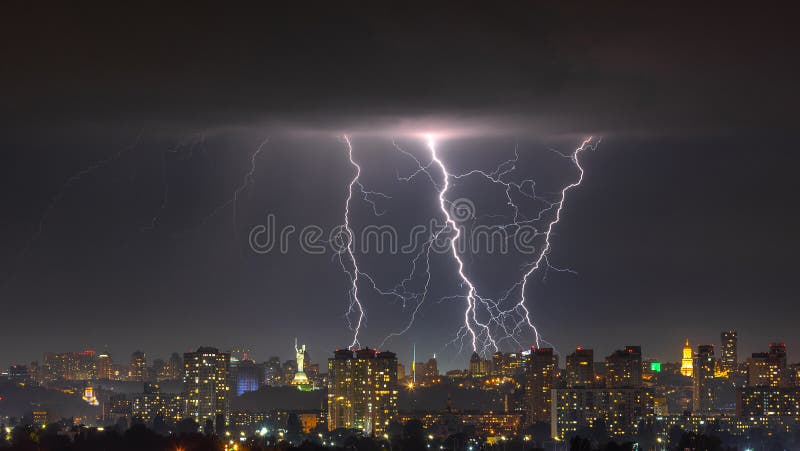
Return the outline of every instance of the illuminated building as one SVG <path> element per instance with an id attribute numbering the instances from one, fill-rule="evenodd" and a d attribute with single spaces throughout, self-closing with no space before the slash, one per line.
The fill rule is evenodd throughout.
<path id="1" fill-rule="evenodd" d="M 424 377 L 426 381 L 431 381 L 436 379 L 439 375 L 438 364 L 435 355 L 429 359 L 425 365 Z"/>
<path id="2" fill-rule="evenodd" d="M 793 388 L 783 388 L 775 387 L 762 386 L 758 387 L 747 387 L 740 390 L 737 405 L 737 415 L 744 417 L 773 416 L 791 416 L 795 417 L 800 416 L 800 390 Z"/>
<path id="3" fill-rule="evenodd" d="M 151 423 L 155 418 L 159 418 L 176 422 L 181 420 L 185 414 L 185 396 L 181 394 L 165 394 L 160 391 L 159 385 L 151 383 L 144 383 L 144 389 L 142 393 L 135 396 L 131 405 L 132 416 L 143 423 Z"/>
<path id="4" fill-rule="evenodd" d="M 643 361 L 643 372 L 642 374 L 643 382 L 646 385 L 652 386 L 655 382 L 658 375 L 662 370 L 662 363 L 658 361 L 652 359 L 648 359 Z"/>
<path id="5" fill-rule="evenodd" d="M 653 399 L 653 414 L 658 417 L 659 416 L 665 416 L 669 415 L 667 400 L 665 397 L 658 397 Z"/>
<path id="6" fill-rule="evenodd" d="M 721 377 L 726 378 L 731 376 L 735 373 L 738 364 L 737 345 L 738 340 L 736 331 L 726 331 L 721 333 L 720 338 L 720 347 L 719 370 L 717 377 Z"/>
<path id="7" fill-rule="evenodd" d="M 367 348 L 355 352 L 345 349 L 335 351 L 334 357 L 329 359 L 328 366 L 329 375 L 328 390 L 328 429 L 349 428 L 363 430 L 366 434 L 378 436 L 384 434 L 389 423 L 397 417 L 397 359 L 395 354 L 390 352 L 380 352 Z"/>
<path id="8" fill-rule="evenodd" d="M 622 350 L 618 350 L 605 358 L 606 368 L 605 382 L 607 387 L 612 388 L 637 388 L 642 386 L 642 355 L 640 346 L 627 346 Z"/>
<path id="9" fill-rule="evenodd" d="M 401 363 L 398 363 L 397 373 L 398 377 L 398 380 L 400 380 L 404 379 L 406 375 L 405 372 L 405 365 Z"/>
<path id="10" fill-rule="evenodd" d="M 781 343 L 770 343 L 770 352 L 753 353 L 747 362 L 747 384 L 751 387 L 788 387 L 790 380 L 787 373 L 787 361 L 785 344 Z"/>
<path id="11" fill-rule="evenodd" d="M 201 425 L 205 424 L 206 420 L 216 421 L 218 414 L 227 420 L 229 409 L 230 387 L 228 383 L 230 372 L 230 354 L 220 352 L 217 348 L 201 347 L 195 352 L 184 353 L 184 390 L 186 394 L 187 406 L 187 414 Z"/>
<path id="12" fill-rule="evenodd" d="M 551 435 L 559 439 L 564 439 L 581 428 L 592 427 L 601 419 L 611 436 L 616 436 L 636 433 L 639 420 L 653 417 L 653 397 L 645 388 L 564 388 L 553 390 L 551 410 L 553 416 L 549 419 L 551 427 Z"/>
<path id="13" fill-rule="evenodd" d="M 800 364 L 791 364 L 787 370 L 789 382 L 788 386 L 795 388 L 800 388 Z"/>
<path id="14" fill-rule="evenodd" d="M 240 396 L 245 393 L 258 390 L 260 383 L 263 379 L 262 373 L 263 369 L 257 365 L 251 360 L 242 360 L 234 367 L 231 368 L 235 376 L 235 387 L 236 395 Z"/>
<path id="15" fill-rule="evenodd" d="M 60 381 L 82 381 L 94 379 L 96 375 L 95 351 L 91 350 L 87 350 L 79 352 L 56 353 L 48 352 L 44 354 L 42 370 L 42 383 L 50 383 Z"/>
<path id="16" fill-rule="evenodd" d="M 317 387 L 320 377 L 320 367 L 318 363 L 311 363 L 308 359 L 308 353 L 306 353 L 306 359 L 304 364 L 305 368 L 305 372 L 308 378 L 310 387 L 311 386 Z"/>
<path id="17" fill-rule="evenodd" d="M 594 367 L 593 350 L 579 347 L 574 352 L 566 357 L 566 385 L 568 388 L 587 387 L 593 386 L 595 381 Z"/>
<path id="18" fill-rule="evenodd" d="M 83 393 L 82 399 L 89 404 L 93 406 L 100 405 L 94 393 L 94 389 L 91 384 L 87 384 L 84 390 L 84 395 Z"/>
<path id="19" fill-rule="evenodd" d="M 85 350 L 80 352 L 76 353 L 76 368 L 74 376 L 74 380 L 90 380 L 96 378 L 96 369 L 95 358 L 96 352 L 93 350 Z"/>
<path id="20" fill-rule="evenodd" d="M 526 424 L 531 424 L 550 421 L 551 403 L 551 391 L 555 386 L 558 373 L 558 357 L 551 348 L 532 348 L 526 365 L 525 394 Z"/>
<path id="21" fill-rule="evenodd" d="M 288 360 L 283 363 L 282 368 L 283 373 L 282 378 L 284 384 L 286 385 L 291 384 L 297 371 L 297 364 L 295 360 Z"/>
<path id="22" fill-rule="evenodd" d="M 179 353 L 172 353 L 169 359 L 157 374 L 158 381 L 180 380 L 183 372 L 183 363 Z"/>
<path id="23" fill-rule="evenodd" d="M 136 351 L 131 355 L 129 374 L 129 381 L 144 382 L 147 378 L 147 369 L 146 358 L 145 353 L 140 351 Z"/>
<path id="24" fill-rule="evenodd" d="M 680 372 L 684 376 L 689 377 L 693 377 L 694 373 L 693 368 L 693 352 L 687 337 L 682 353 L 681 366 Z"/>
<path id="25" fill-rule="evenodd" d="M 61 353 L 56 353 L 48 352 L 44 354 L 43 363 L 43 383 L 50 383 L 60 381 L 75 381 L 78 373 L 78 354 L 73 352 Z"/>
<path id="26" fill-rule="evenodd" d="M 14 364 L 10 366 L 8 372 L 8 378 L 9 382 L 10 382 L 22 385 L 26 385 L 30 383 L 32 378 L 29 370 L 27 366 L 23 365 L 18 365 Z"/>
<path id="27" fill-rule="evenodd" d="M 473 352 L 470 359 L 470 366 L 469 370 L 472 377 L 484 377 L 489 375 L 489 361 L 481 358 L 477 353 L 478 352 Z"/>
<path id="28" fill-rule="evenodd" d="M 516 376 L 521 372 L 524 365 L 525 358 L 521 352 L 509 353 L 504 353 L 499 351 L 494 353 L 492 361 L 492 375 L 497 377 L 512 378 Z"/>
<path id="29" fill-rule="evenodd" d="M 113 375 L 114 372 L 113 367 L 113 362 L 111 356 L 107 354 L 102 354 L 97 357 L 95 364 L 96 369 L 95 371 L 98 379 L 105 380 L 110 380 L 114 378 Z"/>
<path id="30" fill-rule="evenodd" d="M 264 363 L 264 385 L 271 386 L 279 386 L 283 384 L 283 372 L 280 360 L 278 357 L 272 357 Z"/>
<path id="31" fill-rule="evenodd" d="M 715 372 L 714 349 L 714 345 L 699 345 L 694 367 L 693 404 L 693 411 L 705 413 L 712 411 L 714 404 L 714 378 Z"/>
<path id="32" fill-rule="evenodd" d="M 49 418 L 49 413 L 47 410 L 37 409 L 32 412 L 33 420 L 34 424 L 43 427 L 47 425 Z"/>
<path id="33" fill-rule="evenodd" d="M 132 409 L 132 402 L 123 394 L 119 394 L 117 395 L 111 395 L 109 401 L 103 405 L 103 411 L 104 419 L 113 422 L 115 422 L 121 419 L 130 420 Z"/>

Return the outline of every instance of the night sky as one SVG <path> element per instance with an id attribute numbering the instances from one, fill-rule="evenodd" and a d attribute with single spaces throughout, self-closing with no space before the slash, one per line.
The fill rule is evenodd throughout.
<path id="1" fill-rule="evenodd" d="M 379 202 L 386 215 L 374 217 L 367 203 L 354 202 L 353 227 L 389 224 L 405 229 L 436 216 L 436 191 L 425 178 L 402 184 L 396 178 L 414 171 L 413 162 L 393 149 L 392 138 L 423 160 L 427 155 L 419 132 L 448 132 L 438 143 L 442 156 L 454 170 L 489 169 L 520 151 L 520 178 L 536 177 L 551 194 L 575 179 L 576 170 L 549 150 L 570 152 L 588 135 L 603 137 L 599 148 L 584 155 L 585 182 L 568 195 L 562 221 L 554 231 L 552 261 L 579 274 L 551 273 L 530 283 L 530 308 L 543 336 L 564 355 L 577 345 L 595 348 L 597 358 L 627 344 L 642 344 L 645 356 L 678 361 L 682 341 L 717 344 L 721 329 L 740 331 L 740 357 L 778 340 L 787 342 L 791 361 L 798 355 L 797 256 L 800 252 L 797 167 L 798 39 L 794 17 L 777 4 L 738 9 L 724 2 L 670 8 L 621 2 L 427 6 L 320 3 L 291 8 L 223 9 L 220 5 L 171 7 L 4 4 L 0 9 L 1 164 L 0 267 L 2 314 L 0 365 L 41 359 L 41 352 L 107 348 L 122 363 L 137 348 L 154 358 L 204 345 L 253 348 L 255 358 L 290 357 L 295 336 L 308 345 L 312 360 L 319 361 L 352 339 L 345 322 L 348 280 L 329 255 L 307 255 L 298 250 L 260 255 L 248 251 L 247 233 L 273 213 L 279 225 L 334 227 L 342 222 L 347 186 L 353 174 L 340 134 L 350 134 L 366 187 L 392 196 Z M 437 352 L 443 369 L 463 367 L 472 350 L 451 345 L 464 309 L 460 301 L 437 302 L 437 297 L 460 293 L 451 259 L 432 261 L 432 295 L 409 332 L 385 345 L 407 362 L 414 342 L 420 359 Z M 408 318 L 409 310 L 372 294 L 365 294 L 368 322 L 360 342 L 374 347 Z M 520 270 L 517 261 L 472 257 L 469 267 L 476 282 L 490 290 Z M 407 257 L 367 256 L 368 270 L 384 283 L 399 280 L 408 266 Z M 487 212 L 503 202 L 478 186 L 463 192 Z M 228 204 L 249 170 L 252 154 L 266 138 L 250 183 Z"/>

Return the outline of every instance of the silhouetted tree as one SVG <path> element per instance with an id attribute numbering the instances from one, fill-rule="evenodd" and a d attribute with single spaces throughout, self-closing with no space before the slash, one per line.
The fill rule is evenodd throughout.
<path id="1" fill-rule="evenodd" d="M 570 451 L 592 451 L 591 443 L 588 439 L 578 436 L 574 436 L 570 441 Z"/>
<path id="2" fill-rule="evenodd" d="M 191 434 L 199 432 L 199 425 L 194 419 L 190 418 L 185 418 L 179 421 L 176 425 L 176 432 L 179 434 Z"/>
<path id="3" fill-rule="evenodd" d="M 420 450 L 425 448 L 425 443 L 424 428 L 422 422 L 415 419 L 413 419 L 406 422 L 403 429 L 403 437 L 402 446 L 403 450 Z"/>

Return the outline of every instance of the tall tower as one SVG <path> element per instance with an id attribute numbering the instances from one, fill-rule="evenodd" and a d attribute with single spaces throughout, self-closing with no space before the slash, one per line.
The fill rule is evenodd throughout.
<path id="1" fill-rule="evenodd" d="M 721 333 L 721 348 L 719 364 L 720 368 L 720 375 L 724 377 L 730 377 L 736 369 L 738 361 L 737 352 L 737 332 L 733 330 L 731 331 L 726 331 Z"/>
<path id="2" fill-rule="evenodd" d="M 693 406 L 693 411 L 706 413 L 713 410 L 714 350 L 713 345 L 699 345 L 697 354 L 696 363 L 694 367 Z"/>
<path id="3" fill-rule="evenodd" d="M 693 368 L 693 352 L 687 337 L 682 353 L 681 368 L 680 373 L 687 377 L 693 377 L 694 373 Z"/>

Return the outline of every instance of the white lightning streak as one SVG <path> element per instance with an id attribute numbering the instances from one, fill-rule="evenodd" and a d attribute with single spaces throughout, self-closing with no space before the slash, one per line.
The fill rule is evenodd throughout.
<path id="1" fill-rule="evenodd" d="M 401 181 L 409 181 L 424 172 L 438 192 L 439 207 L 446 221 L 446 227 L 436 232 L 435 239 L 446 229 L 456 232 L 450 239 L 450 251 L 457 265 L 457 272 L 462 283 L 468 288 L 466 294 L 446 297 L 441 300 L 463 298 L 466 302 L 464 323 L 456 338 L 469 337 L 473 350 L 483 352 L 498 349 L 498 344 L 505 340 L 511 340 L 522 346 L 516 336 L 526 326 L 532 331 L 537 348 L 543 341 L 532 320 L 525 293 L 529 278 L 540 268 L 572 272 L 571 270 L 553 267 L 549 261 L 549 254 L 552 248 L 551 236 L 554 228 L 560 221 L 567 193 L 582 184 L 585 171 L 580 163 L 580 154 L 587 149 L 595 149 L 598 143 L 593 144 L 590 136 L 570 154 L 556 153 L 573 161 L 579 172 L 578 179 L 561 190 L 557 200 L 550 201 L 536 194 L 534 179 L 527 179 L 520 182 L 506 181 L 502 177 L 515 171 L 519 156 L 515 146 L 514 158 L 502 162 L 493 171 L 473 170 L 460 174 L 449 173 L 443 160 L 439 157 L 434 140 L 428 137 L 427 145 L 431 153 L 431 162 L 426 165 L 394 143 L 397 150 L 411 157 L 418 167 L 409 177 L 397 177 Z M 448 208 L 456 207 L 447 198 L 447 192 L 452 186 L 451 180 L 459 180 L 470 176 L 479 176 L 494 184 L 504 187 L 506 203 L 512 210 L 513 215 L 509 223 L 491 226 L 517 233 L 523 225 L 537 224 L 547 216 L 552 217 L 543 228 L 535 228 L 534 237 L 542 237 L 543 243 L 534 261 L 524 265 L 524 275 L 497 300 L 480 295 L 477 287 L 466 273 L 464 261 L 458 253 L 456 243 L 464 238 Z M 523 214 L 513 197 L 518 194 L 545 205 L 535 216 L 528 217 Z M 441 185 L 435 182 L 428 170 L 434 164 L 442 173 L 444 179 Z M 519 289 L 519 299 L 509 308 L 502 305 Z M 409 329 L 419 308 L 418 304 L 409 323 L 401 332 L 391 334 L 387 338 L 404 333 Z M 400 286 L 404 288 L 404 282 L 412 277 L 416 268 L 416 258 L 410 275 Z M 412 293 L 424 300 L 427 293 L 427 283 L 422 294 Z M 408 294 L 395 291 L 381 292 L 397 296 Z M 430 279 L 429 265 L 426 270 Z M 499 329 L 501 336 L 494 333 Z"/>
<path id="2" fill-rule="evenodd" d="M 269 138 L 265 138 L 250 156 L 250 167 L 243 177 L 242 183 L 235 188 L 232 197 L 216 207 L 200 221 L 197 227 L 200 227 L 227 207 L 232 206 L 232 216 L 234 240 L 236 239 L 237 215 L 236 207 L 240 194 L 249 186 L 255 182 L 254 176 L 257 165 L 257 159 L 263 149 L 269 141 Z"/>
<path id="3" fill-rule="evenodd" d="M 517 335 L 526 327 L 531 329 L 537 348 L 544 342 L 533 322 L 525 294 L 528 281 L 537 270 L 544 268 L 543 280 L 547 275 L 547 269 L 573 272 L 550 265 L 549 256 L 552 246 L 552 232 L 561 219 L 567 193 L 583 183 L 584 170 L 580 162 L 581 153 L 588 149 L 594 150 L 599 143 L 592 143 L 593 138 L 589 137 L 570 154 L 555 153 L 571 160 L 578 170 L 578 179 L 562 188 L 556 199 L 549 200 L 537 194 L 535 180 L 528 179 L 517 182 L 505 180 L 505 176 L 516 171 L 519 155 L 516 145 L 513 158 L 502 162 L 492 170 L 473 170 L 463 173 L 451 173 L 437 151 L 436 143 L 431 136 L 426 140 L 431 160 L 425 163 L 393 142 L 395 149 L 413 160 L 417 167 L 410 175 L 402 177 L 398 174 L 398 181 L 409 182 L 420 175 L 426 176 L 436 190 L 439 209 L 444 219 L 444 224 L 433 231 L 411 262 L 411 272 L 391 289 L 380 288 L 373 277 L 357 265 L 354 249 L 354 234 L 350 224 L 350 212 L 356 189 L 360 190 L 362 199 L 371 204 L 375 213 L 379 215 L 374 201 L 369 196 L 377 193 L 365 190 L 360 180 L 362 167 L 355 161 L 350 140 L 345 136 L 350 163 L 356 172 L 349 185 L 346 203 L 344 228 L 348 246 L 339 253 L 340 266 L 350 276 L 351 286 L 349 290 L 350 300 L 347 319 L 354 336 L 351 348 L 360 346 L 358 335 L 365 318 L 364 307 L 359 296 L 359 282 L 365 279 L 378 294 L 401 300 L 403 306 L 412 301 L 416 302 L 409 322 L 401 329 L 386 336 L 380 346 L 394 336 L 402 335 L 410 329 L 427 296 L 431 279 L 430 256 L 432 244 L 442 237 L 447 240 L 448 252 L 456 264 L 456 270 L 462 286 L 467 288 L 465 294 L 450 296 L 441 299 L 463 299 L 466 305 L 463 318 L 464 324 L 459 330 L 454 341 L 468 339 L 473 350 L 483 353 L 498 350 L 501 342 L 509 339 L 522 347 Z M 523 226 L 535 224 L 533 237 L 542 239 L 542 244 L 534 260 L 525 264 L 522 277 L 498 298 L 494 299 L 481 295 L 477 286 L 468 274 L 465 263 L 459 252 L 459 243 L 466 238 L 451 210 L 459 206 L 446 198 L 455 182 L 471 176 L 478 176 L 504 188 L 506 204 L 511 210 L 508 223 L 490 226 L 510 231 L 512 235 L 519 232 Z M 538 214 L 529 217 L 523 214 L 514 196 L 522 196 L 541 204 Z M 415 279 L 421 261 L 424 262 L 424 287 L 416 292 L 407 285 Z M 505 304 L 518 290 L 519 298 L 510 305 Z M 441 174 L 441 181 L 430 172 L 434 166 Z M 355 326 L 350 318 L 356 313 Z M 348 264 L 342 258 L 346 252 Z"/>
<path id="4" fill-rule="evenodd" d="M 353 231 L 350 225 L 350 207 L 353 197 L 354 187 L 359 186 L 363 191 L 363 187 L 360 183 L 361 167 L 353 158 L 353 150 L 351 142 L 347 135 L 342 135 L 347 146 L 349 162 L 355 169 L 355 174 L 348 186 L 348 192 L 345 203 L 344 222 L 344 228 L 347 238 L 346 252 L 352 265 L 352 272 L 347 270 L 340 258 L 340 263 L 345 272 L 350 273 L 351 285 L 349 292 L 350 303 L 346 316 L 351 329 L 354 335 L 350 348 L 353 349 L 360 347 L 358 337 L 360 329 L 365 317 L 364 309 L 358 296 L 358 282 L 360 272 L 354 251 L 354 243 L 355 239 Z M 355 326 L 351 323 L 350 316 L 354 312 L 358 314 Z"/>
<path id="5" fill-rule="evenodd" d="M 578 169 L 579 173 L 578 180 L 564 187 L 561 191 L 560 199 L 558 200 L 554 218 L 548 224 L 544 236 L 544 240 L 545 244 L 539 256 L 530 266 L 528 270 L 523 276 L 520 289 L 520 299 L 516 306 L 523 310 L 526 322 L 530 328 L 534 331 L 535 336 L 536 348 L 540 347 L 540 336 L 530 317 L 530 312 L 526 305 L 525 290 L 530 276 L 540 267 L 543 261 L 549 266 L 548 255 L 552 247 L 551 236 L 554 226 L 560 222 L 566 196 L 568 191 L 579 186 L 583 180 L 585 172 L 580 162 L 580 153 L 587 149 L 595 150 L 598 143 L 591 145 L 592 137 L 588 137 L 582 143 L 569 157 Z"/>
<path id="6" fill-rule="evenodd" d="M 444 216 L 449 227 L 454 231 L 454 235 L 450 240 L 450 246 L 453 258 L 457 261 L 457 271 L 461 279 L 468 287 L 466 298 L 467 302 L 467 306 L 464 317 L 465 321 L 465 327 L 468 331 L 471 337 L 473 351 L 478 349 L 477 341 L 481 331 L 477 332 L 473 329 L 473 325 L 481 329 L 486 335 L 486 341 L 497 351 L 497 345 L 492 336 L 488 325 L 479 321 L 477 316 L 476 301 L 477 293 L 474 285 L 466 275 L 464 271 L 464 264 L 458 253 L 457 246 L 457 242 L 461 235 L 461 231 L 456 222 L 451 216 L 448 210 L 446 196 L 450 186 L 449 180 L 450 175 L 437 153 L 435 143 L 432 139 L 428 139 L 428 146 L 431 152 L 432 161 L 440 168 L 443 178 L 443 182 L 438 196 L 440 209 Z M 444 227 L 437 235 L 444 231 Z"/>

